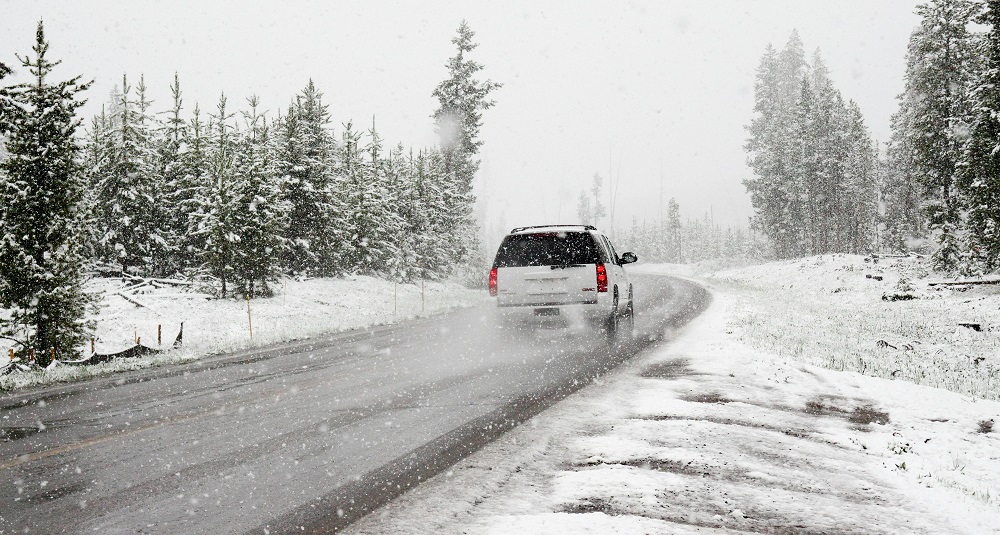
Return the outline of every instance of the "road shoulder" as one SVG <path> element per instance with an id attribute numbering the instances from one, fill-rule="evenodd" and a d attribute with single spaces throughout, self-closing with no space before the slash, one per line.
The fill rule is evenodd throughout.
<path id="1" fill-rule="evenodd" d="M 727 328 L 730 300 L 716 293 L 712 306 L 674 341 L 644 353 L 411 492 L 351 526 L 350 533 L 540 533 L 544 532 L 609 533 L 765 532 L 774 531 L 864 533 L 995 533 L 1000 517 L 990 480 L 963 477 L 966 467 L 992 457 L 994 463 L 976 466 L 996 474 L 997 437 L 974 432 L 974 422 L 1000 411 L 1000 403 L 979 401 L 937 389 L 797 364 L 744 346 Z"/>

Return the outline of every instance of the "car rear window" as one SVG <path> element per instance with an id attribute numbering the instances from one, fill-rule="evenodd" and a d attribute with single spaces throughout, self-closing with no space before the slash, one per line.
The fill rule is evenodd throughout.
<path id="1" fill-rule="evenodd" d="M 588 233 L 572 232 L 562 232 L 558 233 L 539 233 L 508 235 L 501 243 L 494 262 L 494 267 L 516 267 L 579 264 L 594 264 L 602 261 L 599 249 L 593 238 Z"/>

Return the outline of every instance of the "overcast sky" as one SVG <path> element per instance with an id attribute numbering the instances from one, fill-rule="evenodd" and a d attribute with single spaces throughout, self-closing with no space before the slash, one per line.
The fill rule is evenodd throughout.
<path id="1" fill-rule="evenodd" d="M 125 72 L 132 82 L 144 73 L 156 110 L 166 110 L 173 73 L 179 72 L 187 111 L 196 102 L 209 111 L 224 91 L 233 105 L 256 93 L 273 116 L 312 78 L 325 95 L 337 134 L 348 119 L 367 129 L 373 119 L 386 142 L 419 148 L 436 144 L 431 116 L 436 104 L 430 92 L 446 76 L 445 63 L 454 52 L 451 40 L 462 18 L 468 21 L 479 45 L 472 57 L 484 65 L 483 77 L 505 84 L 494 96 L 498 105 L 485 113 L 479 196 L 486 201 L 487 224 L 501 226 L 576 221 L 576 200 L 595 172 L 619 182 L 615 228 L 630 225 L 633 217 L 651 222 L 659 216 L 662 199 L 677 198 L 685 219 L 711 213 L 721 225 L 745 225 L 752 211 L 741 180 L 748 175 L 742 146 L 753 103 L 754 73 L 767 43 L 781 48 L 796 28 L 809 55 L 818 47 L 845 98 L 857 100 L 875 139 L 886 140 L 902 81 L 907 38 L 919 19 L 912 13 L 917 2 L 900 0 L 564 2 L 440 2 L 213 2 L 0 1 L 0 60 L 9 64 L 31 49 L 36 21 L 43 17 L 52 57 L 64 60 L 56 74 L 61 78 L 79 74 L 95 80 L 85 114 L 95 114 Z"/>

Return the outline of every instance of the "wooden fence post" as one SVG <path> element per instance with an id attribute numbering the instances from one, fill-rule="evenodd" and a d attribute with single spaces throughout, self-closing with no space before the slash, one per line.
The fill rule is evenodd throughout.
<path id="1" fill-rule="evenodd" d="M 252 320 L 250 300 L 250 295 L 245 296 L 247 303 L 248 319 L 250 338 L 253 339 Z"/>

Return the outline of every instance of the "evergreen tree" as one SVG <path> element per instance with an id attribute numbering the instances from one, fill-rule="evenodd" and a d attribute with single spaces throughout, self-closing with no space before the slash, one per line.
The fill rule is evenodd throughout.
<path id="1" fill-rule="evenodd" d="M 104 139 L 103 153 L 96 173 L 101 226 L 103 233 L 99 241 L 104 258 L 120 265 L 124 271 L 156 272 L 162 265 L 163 252 L 167 243 L 162 229 L 163 218 L 158 202 L 161 192 L 161 184 L 153 142 L 152 126 L 144 91 L 140 91 L 138 101 L 130 99 L 131 88 L 124 76 L 122 90 L 112 116 L 112 130 Z"/>
<path id="2" fill-rule="evenodd" d="M 413 185 L 412 213 L 408 223 L 409 232 L 413 243 L 415 262 L 407 273 L 410 279 L 433 279 L 442 277 L 448 273 L 448 267 L 454 263 L 453 250 L 454 244 L 450 234 L 454 229 L 449 227 L 450 220 L 447 215 L 448 207 L 443 190 L 444 159 L 440 151 L 420 151 L 414 163 L 410 180 Z"/>
<path id="3" fill-rule="evenodd" d="M 346 147 L 347 199 L 350 211 L 353 250 L 348 263 L 353 270 L 369 274 L 384 273 L 389 262 L 397 256 L 395 237 L 402 227 L 402 219 L 393 209 L 389 191 L 386 187 L 388 180 L 385 162 L 380 159 L 381 142 L 374 125 L 369 132 L 370 142 L 364 149 L 368 158 L 362 158 L 358 150 L 357 139 L 350 140 L 345 136 Z"/>
<path id="4" fill-rule="evenodd" d="M 667 220 L 665 222 L 665 231 L 664 236 L 667 243 L 665 250 L 665 261 L 675 263 L 685 263 L 683 252 L 681 245 L 681 227 L 680 210 L 679 205 L 673 197 L 668 202 Z"/>
<path id="5" fill-rule="evenodd" d="M 593 224 L 594 220 L 594 212 L 590 197 L 587 195 L 586 191 L 581 191 L 578 198 L 577 211 L 577 215 L 581 224 Z"/>
<path id="6" fill-rule="evenodd" d="M 875 233 L 877 201 L 875 186 L 875 150 L 857 106 L 853 103 L 845 104 L 817 50 L 810 67 L 803 60 L 801 42 L 794 33 L 786 47 L 779 55 L 770 45 L 766 50 L 757 74 L 755 114 L 748 128 L 750 135 L 746 147 L 754 176 L 744 181 L 756 212 L 753 225 L 768 238 L 776 255 L 782 258 L 815 254 L 867 251 L 871 248 Z M 708 223 L 705 232 L 717 239 L 715 244 L 725 244 L 725 237 L 720 233 L 717 237 L 712 223 Z M 798 86 L 795 95 L 791 90 L 792 83 Z"/>
<path id="7" fill-rule="evenodd" d="M 433 115 L 440 140 L 446 184 L 443 189 L 448 205 L 448 215 L 457 245 L 455 249 L 456 259 L 464 258 L 478 249 L 478 242 L 472 216 L 472 209 L 475 199 L 472 193 L 472 182 L 479 167 L 479 162 L 476 157 L 483 143 L 479 138 L 482 121 L 482 112 L 494 106 L 496 102 L 489 98 L 490 93 L 500 88 L 501 84 L 488 80 L 480 82 L 475 76 L 484 67 L 466 56 L 479 45 L 473 42 L 474 33 L 463 20 L 458 29 L 458 35 L 451 41 L 457 48 L 457 54 L 449 59 L 447 66 L 449 76 L 436 87 L 432 94 L 438 100 L 439 106 Z"/>
<path id="8" fill-rule="evenodd" d="M 334 156 L 335 146 L 329 126 L 330 119 L 327 105 L 322 103 L 322 94 L 311 81 L 291 105 L 286 116 L 279 122 L 275 154 L 276 172 L 283 182 L 283 199 L 290 207 L 285 238 L 288 243 L 284 264 L 294 273 L 310 272 L 321 275 L 333 275 L 343 271 L 343 241 L 348 238 L 342 224 L 343 209 L 332 192 L 336 181 Z"/>
<path id="9" fill-rule="evenodd" d="M 962 145 L 967 134 L 967 88 L 970 82 L 975 55 L 974 40 L 967 27 L 978 5 L 970 0 L 932 0 L 917 7 L 917 13 L 922 16 L 921 24 L 912 33 L 908 48 L 904 91 L 900 98 L 900 112 L 906 120 L 895 125 L 907 127 L 897 133 L 900 144 L 910 150 L 904 161 L 908 166 L 908 172 L 924 190 L 925 208 L 930 230 L 936 234 L 939 247 L 933 256 L 936 267 L 947 270 L 956 267 L 960 252 L 958 232 L 961 225 L 955 178 Z"/>
<path id="10" fill-rule="evenodd" d="M 82 211 L 84 215 L 85 223 L 83 232 L 84 236 L 85 256 L 90 259 L 100 259 L 102 255 L 100 240 L 103 234 L 101 227 L 101 213 L 97 185 L 100 181 L 100 173 L 103 167 L 103 160 L 106 155 L 107 140 L 111 133 L 111 123 L 102 106 L 102 113 L 92 118 L 91 126 L 87 132 L 83 145 L 83 168 L 86 185 Z"/>
<path id="11" fill-rule="evenodd" d="M 247 100 L 251 111 L 243 113 L 247 128 L 240 137 L 235 153 L 233 172 L 236 183 L 235 191 L 236 205 L 233 215 L 235 235 L 232 276 L 237 294 L 252 297 L 265 297 L 274 294 L 270 284 L 277 281 L 280 274 L 280 257 L 283 245 L 282 232 L 287 224 L 285 220 L 286 207 L 280 198 L 280 185 L 273 174 L 270 159 L 269 131 L 265 119 L 258 111 L 259 99 L 255 95 Z"/>
<path id="12" fill-rule="evenodd" d="M 800 82 L 800 96 L 796 104 L 794 119 L 792 126 L 793 137 L 789 144 L 792 149 L 788 163 L 790 172 L 783 186 L 788 198 L 782 213 L 787 218 L 783 227 L 783 238 L 788 251 L 794 256 L 803 256 L 817 253 L 815 227 L 821 223 L 818 219 L 818 206 L 817 197 L 820 188 L 819 165 L 820 143 L 813 120 L 816 113 L 813 90 L 809 76 L 803 76 Z"/>
<path id="13" fill-rule="evenodd" d="M 0 87 L 0 117 L 7 117 L 14 112 L 15 102 L 11 96 L 10 91 L 4 88 Z M 0 155 L 0 160 L 7 154 L 6 149 L 5 136 L 13 126 L 5 121 L 0 121 L 0 148 L 3 152 Z M 12 73 L 12 69 L 2 62 L 0 62 L 0 81 Z"/>
<path id="14" fill-rule="evenodd" d="M 797 32 L 793 33 L 784 49 L 779 53 L 769 44 L 756 73 L 754 117 L 748 127 L 749 137 L 745 146 L 754 175 L 744 181 L 756 212 L 754 223 L 773 243 L 775 252 L 779 258 L 788 258 L 802 253 L 802 234 L 801 197 L 796 166 L 800 163 L 802 147 L 796 147 L 794 132 L 797 106 L 802 95 L 802 83 L 806 68 L 802 44 Z"/>
<path id="15" fill-rule="evenodd" d="M 178 237 L 177 262 L 183 270 L 190 272 L 197 271 L 202 265 L 201 255 L 205 248 L 206 235 L 199 230 L 202 219 L 203 200 L 207 197 L 212 186 L 211 182 L 210 141 L 209 137 L 211 126 L 202 121 L 200 107 L 196 102 L 193 112 L 193 116 L 181 134 L 183 149 L 180 154 L 181 179 L 170 187 L 169 203 L 175 213 L 178 227 L 182 224 L 186 230 L 182 236 Z"/>
<path id="16" fill-rule="evenodd" d="M 195 233 L 203 240 L 204 248 L 199 252 L 203 270 L 220 280 L 220 297 L 229 296 L 230 282 L 233 277 L 235 259 L 239 238 L 236 226 L 236 216 L 240 186 L 234 172 L 234 163 L 236 143 L 233 127 L 230 122 L 234 114 L 227 111 L 227 98 L 222 95 L 217 106 L 217 114 L 211 116 L 211 139 L 207 147 L 208 161 L 208 187 L 202 190 L 202 195 L 198 200 L 198 208 L 193 216 L 197 224 Z"/>
<path id="17" fill-rule="evenodd" d="M 80 148 L 74 136 L 81 123 L 74 113 L 84 102 L 77 96 L 91 84 L 81 82 L 79 76 L 63 82 L 49 83 L 49 76 L 58 62 L 47 59 L 48 45 L 41 20 L 37 26 L 34 57 L 18 58 L 33 77 L 33 81 L 5 88 L 0 99 L 0 127 L 7 137 L 7 148 L 11 156 L 0 164 L 0 305 L 12 311 L 8 320 L 0 320 L 0 336 L 13 337 L 23 331 L 22 349 L 35 350 L 39 364 L 46 365 L 53 348 L 60 357 L 74 355 L 89 331 L 85 316 L 89 298 L 84 294 L 85 264 L 81 235 L 84 174 L 79 164 Z M 10 72 L 4 66 L 0 75 Z"/>
<path id="18" fill-rule="evenodd" d="M 184 158 L 188 136 L 188 125 L 181 115 L 183 108 L 183 100 L 179 82 L 179 76 L 175 72 L 174 81 L 170 87 L 172 99 L 172 107 L 167 113 L 157 139 L 158 173 L 161 178 L 164 192 L 161 203 L 163 215 L 163 233 L 169 245 L 169 262 L 163 267 L 163 271 L 178 271 L 193 264 L 191 260 L 193 256 L 185 250 L 189 215 L 194 193 L 197 189 L 197 184 L 188 182 L 195 177 L 189 173 Z"/>
<path id="19" fill-rule="evenodd" d="M 891 138 L 886 148 L 884 161 L 880 168 L 880 181 L 879 186 L 882 209 L 880 218 L 884 227 L 883 246 L 891 251 L 902 252 L 906 250 L 906 244 L 908 240 L 924 236 L 927 230 L 921 208 L 923 196 L 922 189 L 909 170 L 913 168 L 912 156 L 914 152 L 910 146 L 909 136 L 903 134 L 910 129 L 910 119 L 908 110 L 903 107 L 893 115 L 891 123 L 892 133 Z"/>
<path id="20" fill-rule="evenodd" d="M 603 179 L 598 172 L 593 175 L 589 196 L 586 190 L 581 191 L 578 201 L 577 214 L 579 219 L 582 224 L 597 225 L 599 219 L 607 215 L 606 209 L 600 200 L 603 183 Z"/>
<path id="21" fill-rule="evenodd" d="M 985 67 L 972 93 L 972 110 L 970 135 L 966 144 L 959 180 L 968 212 L 968 244 L 973 267 L 989 273 L 1000 268 L 1000 157 L 997 147 L 1000 142 L 1000 0 L 987 0 L 985 11 L 975 21 L 989 27 L 981 51 Z"/>
<path id="22" fill-rule="evenodd" d="M 876 241 L 876 230 L 878 222 L 878 159 L 876 147 L 869 134 L 860 109 L 854 101 L 849 101 L 846 111 L 846 132 L 847 152 L 844 164 L 844 184 L 839 210 L 841 225 L 840 233 L 842 244 L 837 250 L 853 254 L 866 254 L 873 251 Z"/>

